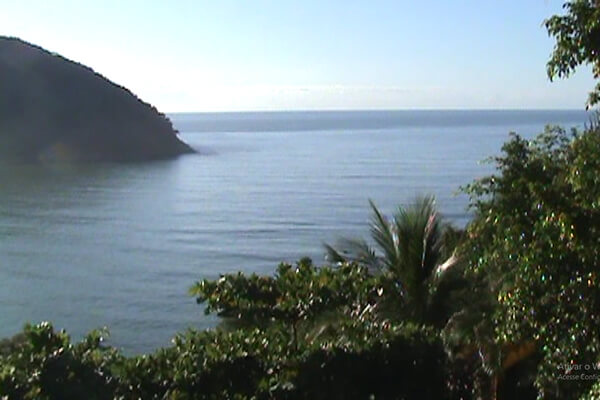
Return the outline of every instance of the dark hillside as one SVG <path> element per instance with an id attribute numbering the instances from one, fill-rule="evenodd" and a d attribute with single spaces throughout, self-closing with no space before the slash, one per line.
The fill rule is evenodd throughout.
<path id="1" fill-rule="evenodd" d="M 150 105 L 140 100 L 128 90 L 111 82 L 89 68 L 15 38 L 0 37 L 0 157 L 48 161 L 138 161 L 173 157 L 194 150 L 178 139 L 169 119 Z"/>

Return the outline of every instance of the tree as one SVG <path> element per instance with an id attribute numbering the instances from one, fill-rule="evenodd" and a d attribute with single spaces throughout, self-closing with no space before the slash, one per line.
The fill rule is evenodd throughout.
<path id="1" fill-rule="evenodd" d="M 577 67 L 583 64 L 591 65 L 594 78 L 600 79 L 600 3 L 596 0 L 577 0 L 567 2 L 563 6 L 567 13 L 563 15 L 555 15 L 548 19 L 544 23 L 549 35 L 555 38 L 556 42 L 550 59 L 547 64 L 547 71 L 549 79 L 569 77 Z M 600 103 L 600 82 L 589 95 L 587 103 L 588 108 Z"/>
<path id="2" fill-rule="evenodd" d="M 451 268 L 458 261 L 453 255 L 454 248 L 460 239 L 461 233 L 443 222 L 435 206 L 435 201 L 432 196 L 418 198 L 408 208 L 400 207 L 389 221 L 370 200 L 372 213 L 370 225 L 371 237 L 377 248 L 371 247 L 365 239 L 340 239 L 336 247 L 324 244 L 329 261 L 340 263 L 354 262 L 367 267 L 373 271 L 380 271 L 400 287 L 403 316 L 420 323 L 432 323 L 442 327 L 451 313 L 448 308 L 450 292 L 463 286 L 460 273 L 455 273 L 457 269 Z"/>
<path id="3" fill-rule="evenodd" d="M 580 134 L 553 127 L 534 140 L 526 140 L 515 134 L 503 147 L 503 155 L 495 159 L 498 172 L 467 187 L 475 216 L 467 231 L 469 239 L 462 250 L 472 273 L 486 278 L 497 301 L 497 310 L 493 316 L 495 342 L 505 353 L 500 362 L 507 368 L 534 354 L 541 356 L 534 381 L 542 398 L 576 399 L 590 389 L 595 380 L 570 380 L 584 368 L 595 368 L 600 360 L 600 336 L 598 329 L 600 302 L 600 183 L 600 131 L 593 127 Z"/>
<path id="4" fill-rule="evenodd" d="M 73 344 L 66 332 L 56 332 L 50 323 L 42 323 L 36 326 L 27 325 L 22 333 L 9 342 L 4 340 L 4 349 L 0 354 L 0 399 L 88 399 L 107 400 L 113 398 L 112 393 L 117 389 L 117 382 L 113 379 L 112 367 L 120 361 L 120 354 L 114 349 L 103 347 L 101 343 L 107 331 L 94 331 L 89 334 L 79 343 Z"/>
<path id="5" fill-rule="evenodd" d="M 365 266 L 354 263 L 342 263 L 337 266 L 316 267 L 305 257 L 295 265 L 280 264 L 274 276 L 246 275 L 242 273 L 224 275 L 216 281 L 204 280 L 196 283 L 190 291 L 200 303 L 207 303 L 206 312 L 216 312 L 220 316 L 236 318 L 248 322 L 230 334 L 253 337 L 252 331 L 262 336 L 257 342 L 259 347 L 269 346 L 257 360 L 263 364 L 267 353 L 271 364 L 267 370 L 275 371 L 268 382 L 277 391 L 271 393 L 274 398 L 344 399 L 349 398 L 447 398 L 453 394 L 446 386 L 447 357 L 438 331 L 426 326 L 389 320 L 379 310 L 382 303 L 395 300 L 399 304 L 400 294 L 395 283 L 382 274 L 371 274 Z M 222 346 L 221 351 L 227 353 L 232 344 Z M 326 323 L 318 324 L 322 315 L 327 317 Z M 321 327 L 316 333 L 311 329 L 315 324 Z"/>

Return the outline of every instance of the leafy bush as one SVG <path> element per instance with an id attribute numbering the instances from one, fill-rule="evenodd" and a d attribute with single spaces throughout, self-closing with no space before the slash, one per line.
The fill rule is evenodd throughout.
<path id="1" fill-rule="evenodd" d="M 27 325 L 22 336 L 10 351 L 0 356 L 0 395 L 10 399 L 112 399 L 111 393 L 116 389 L 111 370 L 120 357 L 115 350 L 100 346 L 103 332 L 93 331 L 78 344 L 72 344 L 68 335 L 63 332 L 55 332 L 52 326 L 46 322 L 35 326 Z"/>
<path id="2" fill-rule="evenodd" d="M 599 276 L 600 260 L 600 181 L 598 177 L 600 154 L 600 130 L 589 129 L 579 136 L 576 132 L 567 133 L 561 128 L 551 128 L 534 140 L 525 140 L 515 134 L 503 147 L 503 155 L 495 159 L 499 173 L 481 180 L 468 187 L 476 215 L 468 230 L 469 240 L 464 248 L 473 272 L 484 277 L 497 297 L 498 309 L 494 316 L 495 342 L 505 349 L 529 343 L 541 356 L 536 378 L 536 385 L 542 398 L 575 399 L 584 394 L 594 382 L 568 379 L 582 368 L 596 366 L 600 359 L 600 336 L 597 330 L 600 306 Z M 511 355 L 506 350 L 502 360 L 505 364 Z"/>
<path id="3" fill-rule="evenodd" d="M 22 340 L 1 356 L 0 395 L 10 399 L 73 399 L 80 398 L 103 399 L 117 398 L 128 399 L 255 399 L 314 399 L 379 398 L 384 399 L 423 398 L 437 399 L 450 397 L 445 374 L 448 363 L 441 339 L 434 329 L 423 326 L 393 322 L 380 315 L 378 308 L 388 292 L 394 290 L 383 277 L 370 275 L 365 268 L 355 265 L 317 268 L 305 258 L 294 267 L 282 263 L 274 277 L 227 275 L 216 281 L 203 281 L 193 288 L 201 301 L 207 301 L 209 310 L 242 318 L 256 312 L 263 319 L 255 325 L 250 318 L 243 327 L 232 331 L 217 329 L 201 332 L 191 330 L 176 337 L 173 345 L 151 354 L 126 358 L 116 350 L 102 346 L 100 332 L 93 332 L 80 343 L 72 344 L 65 332 L 55 332 L 49 323 L 26 327 Z M 299 326 L 291 330 L 290 324 Z"/>

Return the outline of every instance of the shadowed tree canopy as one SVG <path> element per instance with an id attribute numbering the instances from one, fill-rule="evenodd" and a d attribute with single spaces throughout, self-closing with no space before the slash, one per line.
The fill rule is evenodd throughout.
<path id="1" fill-rule="evenodd" d="M 173 157 L 194 151 L 179 139 L 169 119 L 153 107 L 139 99 L 128 90 L 115 84 L 88 68 L 38 47 L 15 38 L 0 37 L 0 158 L 47 161 L 138 161 Z"/>
<path id="2" fill-rule="evenodd" d="M 544 23 L 549 35 L 555 38 L 556 42 L 550 59 L 547 64 L 547 71 L 549 79 L 569 77 L 579 65 L 591 65 L 594 78 L 600 79 L 600 0 L 576 0 L 565 3 L 563 7 L 566 11 L 566 15 L 555 15 L 548 19 Z M 587 104 L 588 108 L 600 103 L 600 83 L 598 83 L 592 92 L 590 92 Z"/>

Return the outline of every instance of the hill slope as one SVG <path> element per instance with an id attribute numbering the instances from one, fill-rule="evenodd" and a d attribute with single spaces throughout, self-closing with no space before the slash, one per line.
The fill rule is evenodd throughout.
<path id="1" fill-rule="evenodd" d="M 147 103 L 143 102 L 126 89 L 115 84 L 88 68 L 16 38 L 0 37 L 0 159 L 13 158 L 29 160 L 90 161 L 137 161 L 167 158 L 194 151 L 179 139 L 169 119 Z"/>

